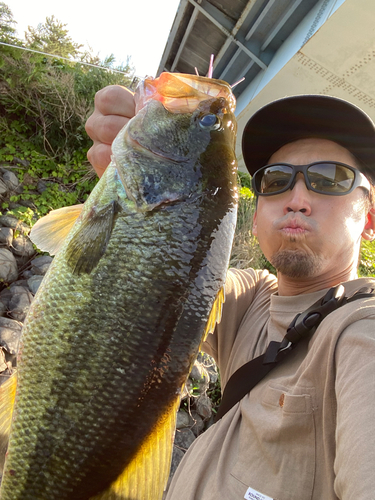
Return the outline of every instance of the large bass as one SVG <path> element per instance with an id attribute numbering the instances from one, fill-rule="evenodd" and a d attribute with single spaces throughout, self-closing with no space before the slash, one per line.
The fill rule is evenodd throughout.
<path id="1" fill-rule="evenodd" d="M 236 179 L 234 98 L 226 82 L 195 76 L 163 73 L 158 79 L 145 79 L 136 92 L 137 113 L 114 141 L 112 162 L 84 205 L 56 210 L 35 225 L 32 237 L 41 249 L 57 254 L 36 295 L 25 324 L 18 362 L 18 385 L 9 447 L 0 494 L 1 500 L 85 500 L 90 499 L 157 500 L 161 498 L 168 476 L 177 410 L 183 385 L 203 339 L 213 328 L 219 312 L 235 226 L 237 197 Z M 14 393 L 14 375 L 2 390 Z"/>

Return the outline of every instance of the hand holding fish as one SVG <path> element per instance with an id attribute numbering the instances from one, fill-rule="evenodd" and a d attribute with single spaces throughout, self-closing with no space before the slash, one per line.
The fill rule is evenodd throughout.
<path id="1" fill-rule="evenodd" d="M 95 99 L 95 110 L 86 122 L 86 131 L 94 143 L 88 152 L 87 157 L 97 173 L 100 178 L 111 161 L 111 146 L 113 141 L 121 129 L 135 114 L 135 106 L 133 93 L 124 87 L 117 85 L 112 85 L 104 88 L 97 92 Z"/>
<path id="2" fill-rule="evenodd" d="M 176 417 L 182 389 L 201 343 L 219 320 L 224 296 L 223 289 L 235 227 L 238 195 L 235 150 L 236 123 L 234 115 L 235 99 L 227 82 L 191 75 L 162 73 L 157 79 L 148 78 L 139 85 L 135 95 L 121 87 L 108 87 L 97 94 L 95 111 L 86 126 L 95 143 L 89 156 L 98 173 L 105 172 L 85 204 L 55 210 L 34 225 L 30 238 L 40 249 L 56 255 L 35 297 L 25 322 L 16 371 L 1 388 L 0 397 L 8 404 L 0 413 L 0 437 L 9 431 L 11 408 L 15 398 L 11 434 L 0 492 L 0 500 L 161 500 L 168 479 Z"/>

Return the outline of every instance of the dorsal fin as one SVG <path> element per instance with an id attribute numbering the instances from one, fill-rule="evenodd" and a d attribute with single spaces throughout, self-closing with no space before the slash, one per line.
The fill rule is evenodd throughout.
<path id="1" fill-rule="evenodd" d="M 48 252 L 52 255 L 56 254 L 62 245 L 66 237 L 82 211 L 83 204 L 52 210 L 49 214 L 39 220 L 33 227 L 30 234 L 31 241 L 42 251 Z"/>

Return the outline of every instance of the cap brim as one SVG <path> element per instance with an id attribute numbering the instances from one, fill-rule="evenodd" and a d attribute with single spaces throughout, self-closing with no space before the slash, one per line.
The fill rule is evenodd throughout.
<path id="1" fill-rule="evenodd" d="M 286 144 L 303 138 L 314 137 L 328 139 L 338 143 L 347 149 L 359 160 L 364 164 L 361 170 L 375 181 L 375 127 L 370 117 L 358 107 L 347 101 L 334 97 L 322 95 L 298 95 L 277 100 L 270 103 L 260 109 L 250 118 L 245 127 L 242 140 L 243 157 L 247 168 L 252 176 L 260 168 L 267 164 L 272 154 Z"/>

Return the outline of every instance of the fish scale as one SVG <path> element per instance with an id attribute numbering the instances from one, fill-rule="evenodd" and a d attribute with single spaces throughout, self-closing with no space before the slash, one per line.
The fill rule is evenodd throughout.
<path id="1" fill-rule="evenodd" d="M 154 500 L 161 498 L 163 478 L 158 480 L 158 469 L 168 472 L 175 414 L 181 390 L 197 353 L 211 308 L 224 282 L 234 230 L 236 202 L 233 135 L 226 131 L 227 137 L 213 136 L 228 145 L 228 161 L 222 167 L 228 183 L 217 187 L 215 171 L 205 175 L 198 146 L 195 160 L 184 166 L 195 174 L 199 166 L 202 183 L 196 192 L 185 191 L 172 201 L 160 195 L 160 204 L 147 206 L 141 196 L 159 197 L 149 192 L 149 175 L 146 182 L 147 190 L 134 196 L 141 208 L 126 194 L 142 184 L 142 178 L 134 180 L 125 175 L 142 176 L 143 172 L 128 163 L 126 173 L 120 173 L 120 166 L 114 160 L 90 197 L 52 264 L 35 298 L 26 322 L 19 357 L 18 387 L 9 449 L 0 496 L 1 500 L 80 500 L 97 499 Z M 190 113 L 190 118 L 184 117 L 183 124 L 192 128 L 188 135 L 199 134 L 199 144 L 211 143 L 211 132 L 199 130 L 194 113 Z M 148 151 L 141 167 L 151 172 L 160 167 L 159 152 L 155 161 Z M 145 493 L 142 484 L 151 481 L 155 482 Z M 117 140 L 122 145 L 127 129 Z M 94 265 L 89 264 L 92 253 L 96 259 Z M 178 175 L 178 188 L 184 185 Z M 212 98 L 207 109 L 212 110 Z M 137 151 L 137 163 L 142 155 Z M 81 252 L 80 241 L 86 250 Z M 218 162 L 212 158 L 216 170 Z"/>

